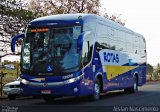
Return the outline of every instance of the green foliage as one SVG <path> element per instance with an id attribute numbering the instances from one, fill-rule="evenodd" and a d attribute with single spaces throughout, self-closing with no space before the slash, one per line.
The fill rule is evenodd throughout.
<path id="1" fill-rule="evenodd" d="M 5 61 L 1 64 L 5 65 L 9 64 L 13 64 L 16 68 L 19 67 L 20 63 L 19 61 L 14 61 L 12 62 L 7 60 L 3 60 Z"/>
<path id="2" fill-rule="evenodd" d="M 19 34 L 24 32 L 25 24 L 26 26 L 28 22 L 35 18 L 35 15 L 30 11 L 26 9 L 26 3 L 23 2 L 25 1 L 17 0 L 0 0 L 0 38 L 1 48 L 3 52 L 3 49 L 8 49 L 6 48 L 10 47 L 10 42 L 12 38 L 12 36 Z M 4 55 L 0 55 L 0 58 L 5 56 L 9 54 L 11 54 L 7 52 L 9 51 L 4 51 L 6 52 L 2 53 Z M 22 41 L 18 41 L 17 43 L 17 47 L 22 44 Z"/>
<path id="3" fill-rule="evenodd" d="M 3 72 L 3 73 L 7 73 L 5 77 L 4 78 L 4 82 L 6 82 L 7 84 L 7 82 L 17 78 L 20 74 L 20 62 L 18 61 L 10 62 L 12 61 L 4 60 L 3 64 L 2 62 L 3 65 L 12 64 L 17 68 L 12 70 L 13 69 L 7 69 L 3 67 L 4 68 L 0 68 L 0 73 Z"/>
<path id="4" fill-rule="evenodd" d="M 0 68 L 0 72 L 7 73 L 5 76 L 4 78 L 3 76 L 3 84 L 10 83 L 8 82 L 14 81 L 12 80 L 17 78 L 17 71 L 18 70 L 9 70 L 4 68 Z M 21 72 L 18 73 L 19 75 L 20 73 Z"/>
<path id="5" fill-rule="evenodd" d="M 157 73 L 160 73 L 160 64 L 158 62 L 157 69 Z"/>
<path id="6" fill-rule="evenodd" d="M 90 13 L 99 14 L 100 2 L 100 0 L 44 0 L 46 1 L 42 0 L 30 0 L 28 5 L 28 9 L 35 13 L 36 11 L 38 14 L 38 16 L 52 15 L 59 14 L 74 13 L 72 12 L 77 13 Z"/>
<path id="7" fill-rule="evenodd" d="M 31 11 L 29 11 L 25 9 L 24 10 L 24 6 L 25 4 L 20 0 L 1 0 L 0 5 L 0 24 L 1 22 L 0 26 L 1 26 L 0 28 L 2 31 L 0 34 L 2 36 L 6 36 L 6 34 L 9 36 L 11 36 L 22 32 L 24 27 L 28 22 L 34 18 L 34 16 Z M 5 38 L 7 37 L 3 37 Z"/>
<path id="8" fill-rule="evenodd" d="M 152 74 L 153 72 L 153 66 L 149 64 L 147 64 L 147 74 Z"/>
<path id="9" fill-rule="evenodd" d="M 101 6 L 100 0 L 29 0 L 29 4 L 27 5 L 29 10 L 37 14 L 38 14 L 37 17 L 42 16 L 53 15 L 58 14 L 75 13 L 88 13 L 97 14 L 105 17 L 124 26 L 125 25 L 125 21 L 124 21 L 120 18 L 121 16 L 121 14 L 114 14 L 110 16 L 106 13 L 106 9 L 105 9 L 102 11 L 100 10 Z"/>

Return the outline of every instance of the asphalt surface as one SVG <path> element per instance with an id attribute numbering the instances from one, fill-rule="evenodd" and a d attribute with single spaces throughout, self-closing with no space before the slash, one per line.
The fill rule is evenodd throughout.
<path id="1" fill-rule="evenodd" d="M 24 98 L 18 98 L 15 100 L 4 99 L 0 99 L 0 107 L 1 105 L 0 111 L 5 112 L 35 112 L 33 111 L 40 112 L 49 112 L 47 111 L 54 112 L 72 112 L 70 111 L 79 112 L 94 112 L 92 111 L 102 112 L 100 111 L 108 112 L 112 111 L 117 112 L 125 112 L 127 111 L 142 112 L 146 111 L 151 112 L 160 112 L 160 82 L 150 82 L 141 87 L 139 87 L 139 92 L 134 94 L 128 94 L 123 92 L 123 90 L 109 92 L 101 95 L 101 99 L 99 101 L 95 101 L 95 102 L 89 100 L 88 97 L 77 97 L 79 98 L 73 97 L 67 97 L 59 98 L 55 99 L 55 101 L 51 103 L 45 103 L 44 99 L 38 98 L 34 99 L 30 97 Z"/>

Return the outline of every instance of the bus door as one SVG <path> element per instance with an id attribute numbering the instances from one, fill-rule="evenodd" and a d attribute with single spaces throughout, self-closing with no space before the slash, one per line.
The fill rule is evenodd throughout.
<path id="1" fill-rule="evenodd" d="M 91 32 L 87 32 L 89 33 L 87 34 L 83 37 L 83 41 L 82 52 L 81 65 L 83 69 L 81 69 L 85 71 L 83 71 L 84 73 L 84 77 L 86 84 L 87 86 L 88 84 L 88 89 L 91 89 L 91 86 L 94 86 L 92 85 L 93 83 L 93 68 L 92 61 L 91 57 L 92 59 L 93 45 L 93 41 Z"/>

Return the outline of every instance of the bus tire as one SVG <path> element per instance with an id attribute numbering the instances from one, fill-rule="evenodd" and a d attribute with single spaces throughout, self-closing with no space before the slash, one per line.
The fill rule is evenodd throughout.
<path id="1" fill-rule="evenodd" d="M 138 92 L 138 80 L 136 76 L 134 78 L 134 82 L 132 87 L 130 88 L 126 88 L 125 87 L 124 92 L 129 93 L 134 93 Z"/>
<path id="2" fill-rule="evenodd" d="M 136 76 L 134 78 L 134 83 L 132 88 L 131 86 L 131 93 L 135 93 L 138 92 L 138 80 Z"/>
<path id="3" fill-rule="evenodd" d="M 100 90 L 101 84 L 99 79 L 96 79 L 96 83 L 94 85 L 94 91 L 92 97 L 91 95 L 92 101 L 96 101 L 100 99 Z"/>
<path id="4" fill-rule="evenodd" d="M 49 95 L 44 95 L 43 98 L 46 103 L 53 103 L 54 101 L 54 97 Z"/>

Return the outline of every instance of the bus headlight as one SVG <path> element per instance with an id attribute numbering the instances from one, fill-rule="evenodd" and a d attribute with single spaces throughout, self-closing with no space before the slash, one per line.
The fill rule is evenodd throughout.
<path id="1" fill-rule="evenodd" d="M 84 74 L 81 75 L 77 77 L 66 80 L 65 83 L 67 84 L 75 82 L 83 77 Z"/>
<path id="2" fill-rule="evenodd" d="M 75 82 L 75 78 L 71 78 L 73 79 L 69 79 L 68 82 L 71 83 Z"/>

